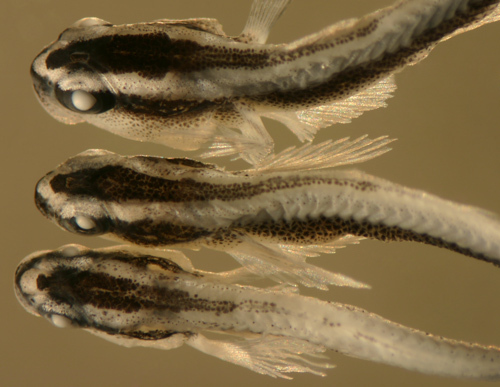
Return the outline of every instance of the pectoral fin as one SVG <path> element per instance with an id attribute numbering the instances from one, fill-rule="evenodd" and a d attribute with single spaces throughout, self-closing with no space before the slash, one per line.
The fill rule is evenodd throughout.
<path id="1" fill-rule="evenodd" d="M 333 142 L 329 140 L 314 145 L 310 143 L 304 145 L 298 148 L 292 147 L 288 148 L 276 155 L 270 156 L 248 173 L 260 173 L 264 172 L 268 173 L 280 171 L 299 171 L 329 168 L 363 162 L 379 156 L 391 150 L 387 145 L 395 140 L 382 136 L 372 140 L 365 135 L 353 140 L 349 140 L 349 137 L 343 138 Z"/>
<path id="2" fill-rule="evenodd" d="M 261 374 L 288 379 L 293 379 L 285 373 L 295 372 L 302 373 L 310 373 L 321 376 L 326 376 L 321 370 L 334 367 L 327 363 L 321 363 L 314 359 L 308 359 L 308 357 L 321 357 L 317 354 L 326 351 L 323 346 L 310 343 L 304 340 L 293 338 L 268 335 L 264 336 L 253 334 L 233 333 L 234 337 L 224 340 L 211 340 L 199 334 L 188 340 L 187 344 L 196 349 L 225 361 L 244 367 Z"/>
<path id="3" fill-rule="evenodd" d="M 270 244 L 266 245 L 259 242 L 246 235 L 240 235 L 240 243 L 228 252 L 235 259 L 249 270 L 258 275 L 269 278 L 282 283 L 294 285 L 299 284 L 310 287 L 315 287 L 322 290 L 328 290 L 328 285 L 344 286 L 348 286 L 356 288 L 369 288 L 369 285 L 362 283 L 342 274 L 332 272 L 310 264 L 305 262 L 307 255 L 303 252 L 300 254 L 288 251 L 275 244 Z"/>

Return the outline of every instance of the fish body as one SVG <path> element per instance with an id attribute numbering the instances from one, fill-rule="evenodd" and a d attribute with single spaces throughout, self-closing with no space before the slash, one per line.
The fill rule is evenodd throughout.
<path id="1" fill-rule="evenodd" d="M 233 272 L 217 274 L 185 270 L 172 260 L 136 253 L 124 247 L 91 250 L 79 245 L 67 245 L 57 250 L 37 252 L 25 258 L 16 270 L 15 287 L 18 300 L 31 313 L 48 319 L 56 326 L 81 328 L 113 342 L 126 346 L 143 346 L 164 349 L 175 348 L 185 343 L 204 352 L 263 374 L 282 377 L 289 372 L 309 372 L 321 375 L 329 365 L 306 357 L 329 349 L 355 357 L 426 373 L 452 377 L 496 380 L 500 378 L 500 348 L 446 339 L 405 327 L 358 308 L 334 302 L 327 302 L 299 295 L 291 291 L 236 285 L 232 282 L 241 275 Z M 202 335 L 203 331 L 232 335 L 216 339 L 208 339 Z"/>
<path id="2" fill-rule="evenodd" d="M 41 179 L 36 188 L 36 205 L 44 215 L 68 231 L 85 235 L 101 235 L 108 238 L 147 247 L 160 248 L 179 247 L 195 249 L 202 247 L 225 251 L 255 272 L 266 276 L 285 274 L 308 286 L 324 287 L 329 284 L 361 286 L 351 280 L 333 278 L 330 273 L 306 263 L 305 258 L 319 252 L 329 252 L 359 238 L 370 238 L 385 241 L 415 241 L 441 247 L 485 261 L 500 265 L 500 223 L 497 217 L 482 210 L 458 204 L 354 170 L 338 170 L 282 171 L 278 169 L 231 172 L 192 160 L 142 156 L 121 156 L 105 150 L 89 150 L 71 158 Z"/>
<path id="3" fill-rule="evenodd" d="M 182 150 L 197 150 L 208 144 L 213 143 L 206 156 L 238 155 L 253 165 L 263 165 L 273 148 L 273 141 L 262 124 L 261 117 L 268 117 L 282 122 L 303 141 L 311 141 L 318 129 L 338 122 L 348 122 L 365 111 L 381 107 L 395 88 L 392 75 L 406 66 L 424 58 L 437 43 L 459 33 L 500 19 L 498 0 L 406 0 L 361 18 L 340 22 L 289 44 L 265 44 L 270 28 L 288 5 L 289 0 L 255 0 L 243 34 L 236 37 L 227 36 L 215 19 L 162 20 L 146 23 L 115 25 L 96 18 L 82 19 L 63 32 L 56 41 L 44 49 L 33 62 L 31 72 L 37 96 L 46 110 L 60 121 L 71 124 L 87 122 L 130 139 L 160 143 Z"/>

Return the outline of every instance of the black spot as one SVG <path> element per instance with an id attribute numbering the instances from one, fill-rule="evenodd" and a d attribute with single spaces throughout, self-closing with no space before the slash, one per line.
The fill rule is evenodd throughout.
<path id="1" fill-rule="evenodd" d="M 42 274 L 37 277 L 37 286 L 38 290 L 42 290 L 46 289 L 49 285 L 49 282 L 46 276 Z"/>

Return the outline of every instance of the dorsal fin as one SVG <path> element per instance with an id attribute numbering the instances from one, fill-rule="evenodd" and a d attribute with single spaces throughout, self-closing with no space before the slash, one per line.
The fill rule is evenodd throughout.
<path id="1" fill-rule="evenodd" d="M 267 40 L 270 31 L 273 25 L 281 15 L 292 0 L 254 0 L 250 12 L 247 22 L 242 32 L 235 40 L 247 43 L 255 43 L 264 44 Z"/>

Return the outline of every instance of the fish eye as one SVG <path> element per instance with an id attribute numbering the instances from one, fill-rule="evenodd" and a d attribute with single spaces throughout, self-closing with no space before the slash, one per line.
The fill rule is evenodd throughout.
<path id="1" fill-rule="evenodd" d="M 97 219 L 90 217 L 86 215 L 78 215 L 71 218 L 68 223 L 66 228 L 72 231 L 80 234 L 95 235 L 99 235 L 107 232 L 108 228 L 107 223 L 104 219 Z"/>
<path id="2" fill-rule="evenodd" d="M 68 109 L 79 113 L 90 114 L 99 114 L 109 110 L 115 106 L 115 97 L 109 92 L 90 92 L 82 90 L 62 90 L 59 86 L 55 86 L 55 94 L 57 99 L 62 105 Z"/>
<path id="3" fill-rule="evenodd" d="M 68 318 L 64 316 L 57 314 L 52 314 L 49 318 L 53 325 L 59 328 L 65 328 L 72 327 L 73 325 L 72 321 Z"/>

